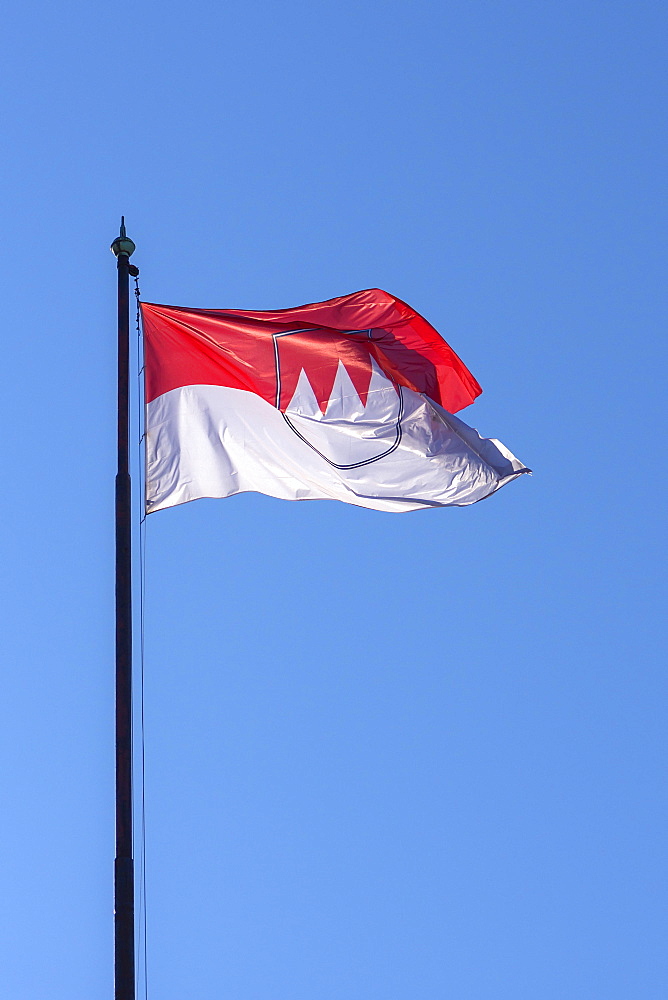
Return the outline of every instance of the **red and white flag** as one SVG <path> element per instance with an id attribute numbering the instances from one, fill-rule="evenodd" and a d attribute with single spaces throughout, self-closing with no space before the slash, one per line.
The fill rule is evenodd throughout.
<path id="1" fill-rule="evenodd" d="M 482 389 L 455 353 L 427 321 L 402 301 L 376 288 L 322 302 L 279 311 L 203 310 L 142 303 L 145 352 L 147 468 L 146 501 L 148 513 L 203 497 L 225 497 L 250 490 L 290 500 L 331 498 L 389 512 L 472 504 L 528 470 L 499 441 L 483 438 L 452 414 L 474 401 Z"/>

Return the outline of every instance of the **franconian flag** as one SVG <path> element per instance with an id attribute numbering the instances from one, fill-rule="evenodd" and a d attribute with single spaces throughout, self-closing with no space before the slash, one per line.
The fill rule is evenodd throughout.
<path id="1" fill-rule="evenodd" d="M 250 490 L 290 500 L 331 498 L 390 512 L 472 504 L 529 470 L 498 441 L 484 438 L 452 414 L 473 402 L 482 389 L 460 359 L 428 322 L 402 301 L 376 288 L 322 302 L 278 311 L 203 310 L 142 303 L 145 346 L 147 512 L 205 497 L 225 497 Z"/>

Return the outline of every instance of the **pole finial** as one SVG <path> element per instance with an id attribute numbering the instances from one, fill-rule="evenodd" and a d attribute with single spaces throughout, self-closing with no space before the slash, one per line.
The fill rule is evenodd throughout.
<path id="1" fill-rule="evenodd" d="M 134 242 L 127 237 L 124 216 L 121 216 L 120 233 L 118 237 L 113 241 L 110 247 L 111 252 L 117 257 L 123 255 L 129 258 L 136 249 Z"/>

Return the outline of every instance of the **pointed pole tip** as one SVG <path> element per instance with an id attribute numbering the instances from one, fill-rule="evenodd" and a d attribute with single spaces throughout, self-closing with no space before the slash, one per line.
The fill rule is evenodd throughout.
<path id="1" fill-rule="evenodd" d="M 121 216 L 120 234 L 112 243 L 110 248 L 112 252 L 117 258 L 122 255 L 129 258 L 135 250 L 135 243 L 127 236 L 124 216 Z"/>

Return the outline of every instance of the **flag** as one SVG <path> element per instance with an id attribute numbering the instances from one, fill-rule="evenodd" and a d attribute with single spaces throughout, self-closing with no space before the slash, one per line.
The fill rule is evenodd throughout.
<path id="1" fill-rule="evenodd" d="M 404 302 L 382 290 L 370 289 L 322 302 L 276 311 L 209 310 L 141 303 L 145 351 L 146 449 L 146 503 L 148 513 L 203 497 L 225 497 L 250 490 L 290 500 L 333 498 L 377 510 L 402 511 L 431 507 L 468 505 L 484 498 L 528 469 L 497 440 L 485 439 L 453 414 L 472 402 L 483 391 L 461 360 L 430 324 Z"/>

